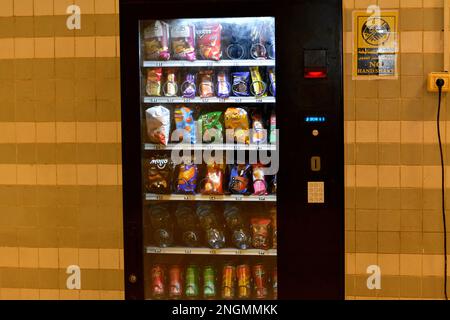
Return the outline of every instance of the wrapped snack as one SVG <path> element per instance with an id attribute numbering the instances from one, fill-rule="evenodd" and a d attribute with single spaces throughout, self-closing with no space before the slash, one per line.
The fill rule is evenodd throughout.
<path id="1" fill-rule="evenodd" d="M 196 83 L 195 76 L 195 75 L 191 73 L 187 73 L 185 77 L 185 80 L 181 86 L 181 89 L 183 98 L 188 98 L 190 99 L 195 98 L 196 90 L 196 86 L 195 81 Z"/>
<path id="2" fill-rule="evenodd" d="M 199 55 L 204 59 L 209 60 L 220 60 L 222 54 L 221 45 L 221 36 L 222 26 L 216 23 L 214 24 L 207 24 L 203 25 L 196 30 L 197 46 L 199 51 Z"/>
<path id="3" fill-rule="evenodd" d="M 223 165 L 215 164 L 208 164 L 207 167 L 206 178 L 205 176 L 203 187 L 201 191 L 202 194 L 208 195 L 215 194 L 219 194 L 217 195 L 223 194 L 223 184 L 224 172 Z"/>
<path id="4" fill-rule="evenodd" d="M 212 112 L 201 115 L 199 121 L 199 127 L 201 128 L 202 136 L 204 142 L 223 142 L 223 127 L 221 122 L 222 112 Z"/>
<path id="5" fill-rule="evenodd" d="M 249 72 L 237 72 L 232 74 L 232 90 L 234 95 L 237 96 L 248 96 L 250 95 L 249 88 L 250 76 Z"/>
<path id="6" fill-rule="evenodd" d="M 266 89 L 266 83 L 263 82 L 262 79 L 259 69 L 259 67 L 250 67 L 250 72 L 251 76 L 252 84 L 250 88 L 251 94 L 257 97 L 266 96 L 267 96 Z"/>
<path id="7" fill-rule="evenodd" d="M 170 111 L 166 108 L 162 106 L 156 106 L 150 108 L 146 110 L 146 120 L 148 137 L 151 142 L 157 144 L 167 145 L 168 143 L 170 131 Z"/>
<path id="8" fill-rule="evenodd" d="M 271 192 L 272 194 L 276 194 L 277 192 L 277 176 L 275 175 L 272 180 L 271 187 Z"/>
<path id="9" fill-rule="evenodd" d="M 271 113 L 270 122 L 270 142 L 271 144 L 275 144 L 277 142 L 276 121 L 276 115 L 274 111 Z"/>
<path id="10" fill-rule="evenodd" d="M 277 249 L 277 217 L 276 206 L 273 206 L 270 211 L 270 215 L 272 224 L 272 249 Z"/>
<path id="11" fill-rule="evenodd" d="M 264 127 L 262 116 L 260 112 L 256 111 L 252 113 L 252 125 L 251 142 L 255 144 L 260 144 L 267 143 L 267 131 Z"/>
<path id="12" fill-rule="evenodd" d="M 161 86 L 162 72 L 162 68 L 149 68 L 147 72 L 147 80 L 146 91 L 149 96 L 161 96 Z"/>
<path id="13" fill-rule="evenodd" d="M 270 230 L 271 220 L 267 218 L 251 218 L 252 240 L 252 246 L 257 249 L 268 250 L 270 241 L 269 236 Z"/>
<path id="14" fill-rule="evenodd" d="M 177 130 L 184 130 L 183 138 L 182 141 L 183 143 L 194 144 L 196 143 L 196 128 L 193 116 L 193 112 L 191 109 L 184 106 L 177 106 L 174 112 L 174 119 Z"/>
<path id="15" fill-rule="evenodd" d="M 173 163 L 170 158 L 170 155 L 156 155 L 145 161 L 147 176 L 146 187 L 148 192 L 152 193 L 161 194 L 169 194 L 171 191 L 171 185 L 173 170 Z"/>
<path id="16" fill-rule="evenodd" d="M 178 92 L 178 86 L 176 80 L 176 74 L 174 69 L 167 69 L 166 72 L 166 81 L 163 87 L 164 96 L 171 97 L 176 96 Z"/>
<path id="17" fill-rule="evenodd" d="M 234 165 L 231 169 L 229 187 L 229 192 L 236 194 L 245 194 L 248 192 L 248 188 L 250 179 L 250 173 L 251 165 Z"/>
<path id="18" fill-rule="evenodd" d="M 217 73 L 217 96 L 220 98 L 227 98 L 230 96 L 230 92 L 231 86 L 229 82 L 227 73 L 222 70 Z"/>
<path id="19" fill-rule="evenodd" d="M 233 133 L 234 138 L 237 143 L 242 143 L 249 144 L 249 121 L 247 111 L 241 108 L 228 108 L 225 113 L 225 129 L 234 129 L 234 135 Z"/>
<path id="20" fill-rule="evenodd" d="M 213 78 L 214 74 L 213 70 L 203 70 L 199 72 L 199 94 L 201 98 L 206 98 L 213 97 L 214 95 L 214 89 Z"/>
<path id="21" fill-rule="evenodd" d="M 169 43 L 169 25 L 162 21 L 156 20 L 144 29 L 144 39 L 145 53 L 146 59 L 153 60 L 170 60 Z"/>
<path id="22" fill-rule="evenodd" d="M 177 192 L 187 194 L 194 194 L 196 193 L 198 173 L 198 169 L 197 165 L 193 164 L 183 164 L 179 166 L 179 169 L 177 187 Z"/>
<path id="23" fill-rule="evenodd" d="M 179 60 L 185 60 L 194 61 L 196 60 L 195 47 L 195 29 L 194 25 L 188 24 L 176 24 L 171 27 L 172 48 L 173 52 L 173 58 Z"/>
<path id="24" fill-rule="evenodd" d="M 276 94 L 276 83 L 275 70 L 272 68 L 271 67 L 268 71 L 268 74 L 270 83 L 269 90 L 273 97 L 274 96 L 275 98 Z"/>
<path id="25" fill-rule="evenodd" d="M 252 46 L 251 44 L 250 54 L 253 59 L 267 59 L 268 56 L 266 46 L 268 41 L 267 36 L 268 32 L 266 23 L 257 23 L 252 26 L 250 35 Z"/>
<path id="26" fill-rule="evenodd" d="M 253 165 L 253 183 L 254 195 L 259 195 L 257 196 L 263 195 L 267 195 L 267 185 L 265 180 L 264 167 L 258 164 L 257 165 Z"/>

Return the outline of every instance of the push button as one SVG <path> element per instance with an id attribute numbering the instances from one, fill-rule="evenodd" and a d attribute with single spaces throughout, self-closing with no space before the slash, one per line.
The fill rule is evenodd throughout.
<path id="1" fill-rule="evenodd" d="M 313 172 L 317 172 L 321 171 L 321 157 L 319 156 L 313 156 L 311 159 L 311 169 Z"/>

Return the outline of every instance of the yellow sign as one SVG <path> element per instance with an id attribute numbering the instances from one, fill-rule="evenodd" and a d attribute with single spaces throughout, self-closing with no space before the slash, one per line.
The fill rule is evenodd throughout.
<path id="1" fill-rule="evenodd" d="M 370 14 L 364 11 L 355 11 L 353 15 L 354 27 L 354 34 L 353 73 L 354 77 L 365 78 L 393 77 L 397 76 L 397 66 L 398 42 L 398 11 L 381 11 L 377 14 Z"/>

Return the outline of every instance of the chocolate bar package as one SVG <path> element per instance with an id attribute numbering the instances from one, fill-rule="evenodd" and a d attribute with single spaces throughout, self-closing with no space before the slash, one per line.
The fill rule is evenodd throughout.
<path id="1" fill-rule="evenodd" d="M 169 25 L 163 21 L 157 20 L 148 25 L 144 30 L 144 39 L 145 53 L 146 59 L 153 60 L 170 60 L 169 43 Z"/>
<path id="2" fill-rule="evenodd" d="M 270 92 L 275 98 L 276 94 L 276 81 L 275 70 L 272 68 L 271 67 L 268 71 L 269 83 L 270 81 L 269 90 Z"/>
<path id="3" fill-rule="evenodd" d="M 147 130 L 149 141 L 155 144 L 167 145 L 168 143 L 170 132 L 170 111 L 166 108 L 162 106 L 157 106 L 149 108 L 145 111 L 146 117 Z"/>
<path id="4" fill-rule="evenodd" d="M 229 183 L 229 191 L 234 194 L 247 194 L 249 189 L 250 178 L 250 174 L 251 166 L 249 165 L 244 165 L 241 164 L 237 165 L 231 166 Z"/>
<path id="5" fill-rule="evenodd" d="M 178 90 L 177 80 L 176 77 L 176 73 L 174 69 L 168 68 L 170 69 L 166 69 L 166 81 L 163 88 L 164 94 L 164 96 L 171 97 L 177 96 Z"/>
<path id="6" fill-rule="evenodd" d="M 251 116 L 252 120 L 252 125 L 251 142 L 254 144 L 262 144 L 267 143 L 267 131 L 264 126 L 264 122 L 263 121 L 261 112 L 257 111 L 254 111 Z"/>
<path id="7" fill-rule="evenodd" d="M 147 76 L 146 93 L 150 96 L 161 96 L 162 78 L 162 68 L 151 68 L 147 70 Z"/>
<path id="8" fill-rule="evenodd" d="M 222 55 L 221 42 L 221 36 L 222 26 L 217 23 L 210 24 L 206 23 L 201 25 L 197 27 L 196 32 L 197 45 L 199 53 L 199 56 L 206 60 L 214 60 L 219 61 Z"/>
<path id="9" fill-rule="evenodd" d="M 257 196 L 263 195 L 267 195 L 267 184 L 265 180 L 265 176 L 264 169 L 262 165 L 256 164 L 258 165 L 253 165 L 253 171 L 252 169 L 253 175 L 253 185 L 254 195 L 259 195 Z"/>
<path id="10" fill-rule="evenodd" d="M 250 73 L 248 72 L 237 72 L 232 74 L 232 90 L 234 95 L 237 96 L 249 96 L 250 94 Z"/>
<path id="11" fill-rule="evenodd" d="M 217 96 L 220 98 L 227 98 L 230 96 L 231 86 L 229 82 L 229 78 L 225 70 L 219 70 L 217 74 Z"/>
<path id="12" fill-rule="evenodd" d="M 172 44 L 173 58 L 177 60 L 187 60 L 192 61 L 196 60 L 195 45 L 195 29 L 194 25 L 190 24 L 176 24 L 172 26 L 170 31 Z"/>
<path id="13" fill-rule="evenodd" d="M 146 183 L 145 184 L 148 192 L 152 193 L 161 194 L 167 194 L 171 193 L 171 186 L 173 171 L 174 167 L 169 155 L 162 155 L 153 155 L 150 159 L 146 160 L 144 164 L 146 169 L 147 175 Z"/>
<path id="14" fill-rule="evenodd" d="M 188 98 L 190 99 L 195 98 L 196 92 L 196 79 L 195 74 L 188 72 L 185 76 L 184 82 L 182 83 L 181 88 L 183 98 Z"/>
<path id="15" fill-rule="evenodd" d="M 214 95 L 214 82 L 213 84 L 214 71 L 212 70 L 203 70 L 198 73 L 199 88 L 199 94 L 201 98 L 206 98 L 213 97 Z"/>

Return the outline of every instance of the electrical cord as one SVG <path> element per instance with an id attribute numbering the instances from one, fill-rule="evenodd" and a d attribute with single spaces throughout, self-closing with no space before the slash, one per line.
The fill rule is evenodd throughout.
<path id="1" fill-rule="evenodd" d="M 443 151 L 441 135 L 440 126 L 440 117 L 442 94 L 442 88 L 445 83 L 443 79 L 439 79 L 435 82 L 439 90 L 438 106 L 437 119 L 437 129 L 439 146 L 440 152 L 442 183 L 442 190 L 441 188 L 442 196 L 442 212 L 444 232 L 444 290 L 445 300 L 448 300 L 447 289 L 447 235 L 446 218 L 445 195 L 445 171 Z"/>

